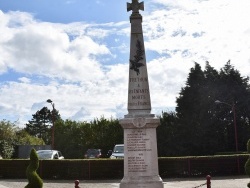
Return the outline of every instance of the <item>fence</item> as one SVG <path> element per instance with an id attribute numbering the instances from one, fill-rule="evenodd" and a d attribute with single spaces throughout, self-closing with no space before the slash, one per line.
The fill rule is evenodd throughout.
<path id="1" fill-rule="evenodd" d="M 248 158 L 248 155 L 236 155 L 234 156 L 224 156 L 202 157 L 193 157 L 163 158 L 159 158 L 159 174 L 162 178 L 177 177 L 203 177 L 209 174 L 213 177 L 217 176 L 234 175 L 244 175 L 245 173 L 244 166 Z M 113 160 L 109 159 L 89 160 L 69 160 L 40 160 L 40 165 L 38 170 L 38 174 L 44 179 L 117 179 L 122 179 L 124 170 L 123 164 L 123 160 L 117 159 Z M 0 177 L 5 178 L 26 178 L 25 172 L 27 167 L 29 163 L 29 160 L 22 160 L 0 160 Z"/>

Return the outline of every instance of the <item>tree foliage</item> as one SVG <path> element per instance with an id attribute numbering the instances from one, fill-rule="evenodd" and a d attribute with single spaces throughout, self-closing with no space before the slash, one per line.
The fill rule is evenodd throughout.
<path id="1" fill-rule="evenodd" d="M 13 155 L 15 148 L 15 146 L 20 145 L 30 144 L 33 145 L 44 144 L 44 142 L 40 139 L 34 137 L 30 135 L 24 130 L 20 128 L 18 128 L 15 124 L 8 121 L 3 120 L 1 121 L 0 122 L 0 155 L 4 158 L 11 158 Z"/>
<path id="2" fill-rule="evenodd" d="M 239 150 L 244 151 L 245 149 L 245 144 L 249 138 L 249 117 L 250 113 L 249 108 L 250 102 L 249 77 L 244 78 L 240 74 L 228 61 L 220 71 L 216 71 L 207 61 L 204 72 L 197 62 L 191 69 L 186 82 L 186 86 L 182 88 L 179 95 L 176 100 L 177 104 L 176 110 L 175 125 L 171 127 L 171 129 L 175 138 L 173 143 L 176 148 L 176 153 L 179 155 L 203 155 L 214 154 L 217 152 L 222 152 L 235 151 L 235 146 L 236 142 L 235 137 L 234 122 L 232 108 L 233 104 L 235 105 L 238 140 Z M 224 102 L 219 105 L 215 105 L 216 99 Z M 164 120 L 164 115 L 161 119 Z M 226 103 L 227 105 L 222 105 Z"/>
<path id="3" fill-rule="evenodd" d="M 102 149 L 104 156 L 108 150 L 113 149 L 114 145 L 119 143 L 123 143 L 123 130 L 119 123 L 117 119 L 106 119 L 103 117 L 90 122 L 78 122 L 70 120 L 64 120 L 66 121 L 61 120 L 56 122 L 55 129 L 55 148 L 61 151 L 66 158 L 83 158 L 85 153 L 87 149 L 91 148 Z"/>
<path id="4" fill-rule="evenodd" d="M 51 129 L 53 124 L 53 120 L 54 122 L 57 120 L 61 119 L 58 111 L 54 109 L 51 112 L 47 107 L 43 107 L 42 109 L 37 111 L 36 113 L 32 115 L 33 118 L 26 124 L 26 128 L 25 129 L 29 134 L 42 139 L 46 144 L 50 144 L 51 142 Z"/>
<path id="5" fill-rule="evenodd" d="M 17 131 L 16 134 L 17 144 L 20 145 L 43 145 L 45 144 L 43 140 L 44 139 L 41 139 L 31 135 L 23 129 L 21 129 Z"/>
<path id="6" fill-rule="evenodd" d="M 158 151 L 160 156 L 206 155 L 213 154 L 220 152 L 235 152 L 236 148 L 236 132 L 239 151 L 245 151 L 245 143 L 249 140 L 250 130 L 250 86 L 248 77 L 242 77 L 239 71 L 228 61 L 219 71 L 214 68 L 207 61 L 204 69 L 197 63 L 191 68 L 186 81 L 186 85 L 181 89 L 179 95 L 176 99 L 177 106 L 175 112 L 163 112 L 160 118 L 161 124 L 157 129 Z M 12 146 L 16 143 L 38 143 L 42 140 L 47 144 L 51 144 L 51 134 L 52 120 L 54 120 L 55 140 L 55 149 L 61 150 L 65 158 L 83 158 L 85 151 L 90 148 L 103 149 L 103 153 L 106 154 L 108 150 L 112 149 L 115 144 L 123 143 L 123 130 L 117 119 L 113 119 L 97 118 L 90 122 L 80 122 L 69 120 L 62 120 L 58 111 L 51 111 L 45 107 L 32 115 L 33 117 L 26 126 L 24 130 L 16 130 L 12 124 L 8 122 L 4 122 L 0 123 L 1 128 L 0 133 L 0 147 L 5 148 L 6 153 L 11 153 Z M 216 99 L 223 102 L 219 104 L 215 104 Z M 234 121 L 234 111 L 235 109 L 236 121 Z M 10 157 L 10 155 L 5 154 L 5 157 Z M 10 140 L 17 137 L 17 140 Z M 235 126 L 237 130 L 235 133 Z"/>
<path id="7" fill-rule="evenodd" d="M 157 139 L 158 149 L 158 155 L 161 156 L 178 156 L 178 150 L 175 143 L 177 142 L 176 138 L 178 131 L 176 128 L 177 128 L 177 117 L 175 112 L 162 112 L 162 114 L 160 118 L 160 126 L 158 126 L 157 131 Z"/>
<path id="8" fill-rule="evenodd" d="M 4 158 L 11 158 L 12 155 L 14 151 L 14 147 L 16 132 L 16 128 L 14 124 L 8 121 L 3 120 L 3 121 L 0 122 L 0 155 Z"/>

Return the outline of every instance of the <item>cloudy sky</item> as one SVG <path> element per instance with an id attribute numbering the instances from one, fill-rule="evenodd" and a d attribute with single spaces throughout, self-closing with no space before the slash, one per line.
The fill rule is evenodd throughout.
<path id="1" fill-rule="evenodd" d="M 63 119 L 70 119 L 80 121 L 87 121 L 102 117 L 109 118 L 122 118 L 127 112 L 127 91 L 128 85 L 130 25 L 129 18 L 131 12 L 126 11 L 126 0 L 0 0 L 0 120 L 4 119 L 16 122 L 21 126 L 31 119 L 35 112 L 45 106 L 52 108 L 50 104 L 46 103 L 46 99 L 51 99 L 60 113 Z M 163 111 L 174 110 L 176 97 L 185 83 L 189 71 L 196 60 L 203 68 L 206 60 L 219 71 L 230 58 L 232 64 L 240 71 L 243 76 L 250 76 L 250 24 L 249 20 L 250 0 L 144 0 L 145 11 L 141 11 L 143 18 L 143 25 L 152 107 L 152 113 L 159 114 Z"/>

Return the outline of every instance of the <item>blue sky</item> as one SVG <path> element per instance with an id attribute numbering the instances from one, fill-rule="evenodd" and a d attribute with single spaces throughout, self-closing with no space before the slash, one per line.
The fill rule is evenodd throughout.
<path id="1" fill-rule="evenodd" d="M 126 1 L 122 0 L 17 0 L 0 0 L 0 119 L 16 121 L 21 127 L 31 119 L 33 114 L 44 106 L 51 107 L 46 101 L 49 97 L 54 102 L 63 119 L 71 119 L 79 121 L 88 121 L 102 116 L 118 118 L 122 118 L 127 112 L 128 61 L 129 57 L 130 27 L 129 17 L 131 13 L 126 11 Z M 175 100 L 180 90 L 184 86 L 188 74 L 195 61 L 204 66 L 206 60 L 219 71 L 230 58 L 232 64 L 240 71 L 243 76 L 250 76 L 250 54 L 250 29 L 249 18 L 250 0 L 232 0 L 144 0 L 145 11 L 141 11 L 143 18 L 143 26 L 152 105 L 152 112 L 158 115 L 165 110 L 172 110 L 176 107 Z"/>
<path id="2" fill-rule="evenodd" d="M 32 13 L 35 17 L 37 19 L 48 22 L 63 23 L 80 22 L 85 21 L 99 23 L 111 22 L 115 22 L 123 20 L 127 20 L 126 19 L 127 12 L 123 10 L 126 6 L 126 1 L 111 0 L 107 1 L 97 0 L 55 0 L 51 1 L 45 0 L 10 0 L 6 1 L 2 0 L 0 3 L 2 11 L 20 11 Z"/>

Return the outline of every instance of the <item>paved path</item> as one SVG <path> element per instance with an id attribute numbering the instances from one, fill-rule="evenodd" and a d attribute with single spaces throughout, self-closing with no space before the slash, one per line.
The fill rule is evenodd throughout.
<path id="1" fill-rule="evenodd" d="M 219 177 L 213 178 L 212 176 L 211 183 L 211 188 L 247 188 L 247 183 L 250 182 L 250 178 L 246 176 L 238 176 L 236 177 Z M 187 178 L 185 179 L 163 179 L 164 183 L 164 188 L 193 188 L 203 184 L 207 182 L 205 178 L 194 178 L 196 179 L 191 178 Z M 100 180 L 96 181 L 88 180 L 80 180 L 80 185 L 79 183 L 80 188 L 119 188 L 119 184 L 120 180 Z M 74 188 L 75 184 L 74 185 L 74 181 L 70 180 L 44 180 L 44 188 Z M 27 180 L 25 179 L 0 179 L 0 188 L 24 188 L 27 184 Z M 200 187 L 203 188 L 208 188 L 206 187 L 208 186 L 204 185 Z"/>

